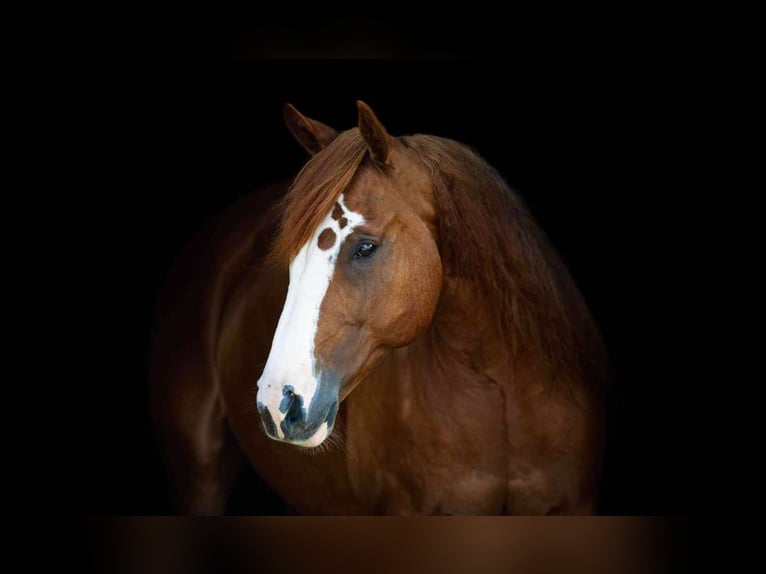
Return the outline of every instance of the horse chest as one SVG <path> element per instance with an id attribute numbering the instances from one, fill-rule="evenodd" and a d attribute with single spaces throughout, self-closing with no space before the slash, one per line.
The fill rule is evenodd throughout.
<path id="1" fill-rule="evenodd" d="M 356 390 L 361 392 L 349 398 L 346 410 L 346 438 L 355 459 L 348 467 L 349 479 L 359 500 L 371 512 L 394 513 L 449 514 L 500 513 L 505 495 L 504 422 L 498 392 L 492 386 L 473 383 L 464 386 L 462 393 L 443 393 L 439 395 L 425 390 L 426 380 L 403 377 L 397 380 L 367 381 Z M 419 392 L 412 392 L 412 384 L 421 384 Z"/>

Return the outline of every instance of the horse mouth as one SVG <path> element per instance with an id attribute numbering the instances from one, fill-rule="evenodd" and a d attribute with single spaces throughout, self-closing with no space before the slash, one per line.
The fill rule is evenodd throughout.
<path id="1" fill-rule="evenodd" d="M 296 443 L 295 442 L 291 443 L 304 448 L 312 448 L 317 447 L 322 444 L 327 437 L 331 434 L 333 426 L 324 421 L 314 434 L 306 440 Z"/>
<path id="2" fill-rule="evenodd" d="M 259 404 L 259 409 L 263 428 L 267 436 L 273 440 L 301 447 L 310 448 L 317 447 L 332 433 L 338 409 L 338 401 L 334 401 L 324 414 L 320 413 L 318 417 L 313 413 L 308 414 L 303 410 L 297 410 L 284 417 L 278 425 L 275 421 L 271 410 Z"/>

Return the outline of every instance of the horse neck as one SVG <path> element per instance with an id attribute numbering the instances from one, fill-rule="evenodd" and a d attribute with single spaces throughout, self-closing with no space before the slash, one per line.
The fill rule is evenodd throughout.
<path id="1" fill-rule="evenodd" d="M 511 360 L 509 349 L 504 343 L 493 310 L 480 295 L 475 285 L 464 279 L 445 277 L 439 304 L 426 336 L 430 345 L 430 350 L 441 362 L 446 370 L 454 368 L 456 363 L 482 373 L 488 369 L 505 371 L 509 368 Z"/>
<path id="2" fill-rule="evenodd" d="M 576 358 L 561 359 L 562 349 L 555 349 L 556 357 L 542 348 L 533 333 L 523 332 L 518 325 L 514 331 L 506 330 L 498 320 L 497 302 L 481 297 L 479 287 L 469 280 L 446 277 L 438 306 L 431 324 L 423 334 L 410 345 L 396 351 L 399 368 L 433 374 L 422 378 L 426 386 L 436 386 L 441 393 L 447 386 L 462 385 L 467 378 L 497 384 L 509 391 L 513 388 L 518 392 L 534 392 L 535 388 L 571 395 L 571 385 L 580 386 L 586 373 L 581 370 Z M 599 335 L 581 337 L 574 332 L 571 337 L 564 333 L 559 341 L 564 348 L 579 349 L 585 354 L 600 353 Z M 517 312 L 532 315 L 534 311 L 520 303 Z M 591 331 L 592 324 L 582 324 L 582 331 Z M 578 307 L 581 301 L 569 301 L 574 308 Z M 451 388 L 459 395 L 462 388 Z"/>
<path id="3" fill-rule="evenodd" d="M 507 378 L 510 357 L 497 332 L 491 310 L 476 297 L 475 287 L 466 281 L 446 278 L 437 309 L 430 325 L 415 341 L 405 347 L 394 350 L 389 358 L 385 360 L 380 373 L 385 378 L 397 378 L 405 372 L 418 380 L 419 391 L 443 392 L 446 386 L 455 386 L 454 391 L 460 391 L 460 384 L 468 378 L 486 378 L 488 372 L 502 378 Z"/>

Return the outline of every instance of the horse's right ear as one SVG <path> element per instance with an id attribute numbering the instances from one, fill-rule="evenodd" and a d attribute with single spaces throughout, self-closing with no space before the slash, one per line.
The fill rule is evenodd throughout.
<path id="1" fill-rule="evenodd" d="M 318 121 L 310 119 L 303 115 L 290 103 L 286 103 L 283 109 L 285 121 L 288 128 L 301 146 L 309 152 L 312 156 L 331 143 L 338 135 L 334 129 Z"/>

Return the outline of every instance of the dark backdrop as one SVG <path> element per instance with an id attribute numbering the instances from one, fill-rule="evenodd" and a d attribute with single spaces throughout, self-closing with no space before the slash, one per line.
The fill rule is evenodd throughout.
<path id="1" fill-rule="evenodd" d="M 222 58 L 218 61 L 154 61 L 93 70 L 93 91 L 87 96 L 97 122 L 91 167 L 97 185 L 88 199 L 97 235 L 91 261 L 98 278 L 92 296 L 104 325 L 94 337 L 105 377 L 98 377 L 87 393 L 88 420 L 86 501 L 90 512 L 101 514 L 151 514 L 172 512 L 148 417 L 147 360 L 155 299 L 167 269 L 186 241 L 209 219 L 240 196 L 295 174 L 306 158 L 283 125 L 282 104 L 289 100 L 305 113 L 343 130 L 356 124 L 356 98 L 369 103 L 392 134 L 430 133 L 455 139 L 475 147 L 523 198 L 574 276 L 605 336 L 617 378 L 609 404 L 609 420 L 600 512 L 615 514 L 685 514 L 689 504 L 690 454 L 685 402 L 690 386 L 676 360 L 683 342 L 678 273 L 683 271 L 683 251 L 675 237 L 683 233 L 682 210 L 689 190 L 683 185 L 684 140 L 688 135 L 683 102 L 669 77 L 633 68 L 618 60 L 591 68 L 575 60 L 564 69 L 546 65 L 527 75 L 511 65 L 468 62 L 245 62 Z M 250 471 L 242 474 L 228 511 L 236 513 L 280 512 L 282 507 Z"/>

